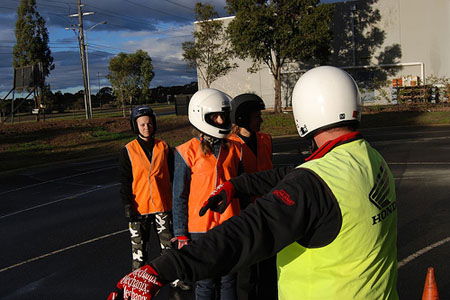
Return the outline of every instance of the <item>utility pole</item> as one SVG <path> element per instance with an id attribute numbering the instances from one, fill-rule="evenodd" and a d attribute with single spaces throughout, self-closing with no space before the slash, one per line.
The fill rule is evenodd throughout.
<path id="1" fill-rule="evenodd" d="M 100 109 L 101 109 L 102 104 L 101 103 L 101 97 L 99 96 L 100 86 L 100 74 L 101 73 L 97 72 L 98 86 L 97 97 L 98 97 Z"/>
<path id="2" fill-rule="evenodd" d="M 82 69 L 84 89 L 84 99 L 85 105 L 86 119 L 92 119 L 92 108 L 90 98 L 89 76 L 87 68 L 87 64 L 86 47 L 84 33 L 83 20 L 83 16 L 89 15 L 93 15 L 95 12 L 83 12 L 83 6 L 84 6 L 81 2 L 81 0 L 77 0 L 78 13 L 76 14 L 69 15 L 69 17 L 78 17 L 78 39 L 80 51 L 80 58 Z"/>

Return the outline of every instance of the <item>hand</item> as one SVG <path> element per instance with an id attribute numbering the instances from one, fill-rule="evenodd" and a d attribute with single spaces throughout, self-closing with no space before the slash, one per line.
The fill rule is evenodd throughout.
<path id="1" fill-rule="evenodd" d="M 127 204 L 124 206 L 125 218 L 126 218 L 128 222 L 133 222 L 137 220 L 140 215 L 134 208 L 131 204 Z"/>
<path id="2" fill-rule="evenodd" d="M 211 194 L 208 200 L 203 203 L 203 207 L 199 210 L 199 215 L 202 216 L 206 213 L 208 209 L 219 213 L 223 213 L 226 209 L 232 200 L 235 192 L 233 184 L 229 181 L 226 182 L 218 186 Z"/>
<path id="3" fill-rule="evenodd" d="M 187 236 L 178 236 L 171 239 L 171 241 L 172 243 L 177 242 L 177 249 L 180 249 L 185 246 L 189 244 L 190 240 L 189 239 Z"/>
<path id="4" fill-rule="evenodd" d="M 126 300 L 130 300 L 151 299 L 156 295 L 159 290 L 164 284 L 159 280 L 157 272 L 149 265 L 145 265 L 122 278 L 117 285 L 118 291 L 113 292 L 108 296 L 108 300 L 120 299 L 119 296 Z"/>

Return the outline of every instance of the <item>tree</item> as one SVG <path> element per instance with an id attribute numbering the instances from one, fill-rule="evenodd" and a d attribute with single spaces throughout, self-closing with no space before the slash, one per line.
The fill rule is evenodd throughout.
<path id="1" fill-rule="evenodd" d="M 42 67 L 43 78 L 37 83 L 38 91 L 37 89 L 38 95 L 36 99 L 36 108 L 42 102 L 43 94 L 43 90 L 45 87 L 45 77 L 47 77 L 54 68 L 53 59 L 51 52 L 48 46 L 49 39 L 45 21 L 36 9 L 36 0 L 21 0 L 17 12 L 17 18 L 15 32 L 16 40 L 16 44 L 13 49 L 13 67 L 17 68 L 36 64 L 40 63 Z M 36 120 L 40 120 L 38 116 Z"/>
<path id="2" fill-rule="evenodd" d="M 333 52 L 330 58 L 332 65 L 339 66 L 366 66 L 370 65 L 375 66 L 370 68 L 357 68 L 347 70 L 357 82 L 362 91 L 384 90 L 389 76 L 393 76 L 398 73 L 401 69 L 397 67 L 392 68 L 378 67 L 378 65 L 387 64 L 394 64 L 400 62 L 402 55 L 401 46 L 398 44 L 386 44 L 386 33 L 382 28 L 382 15 L 377 4 L 378 0 L 367 0 L 365 1 L 351 2 L 343 3 L 337 7 L 336 14 L 338 17 L 336 25 L 340 29 L 335 31 L 332 44 Z"/>
<path id="3" fill-rule="evenodd" d="M 99 102 L 99 106 L 101 107 L 103 105 L 115 100 L 115 98 L 113 94 L 113 89 L 110 87 L 102 87 L 97 93 L 96 95 Z"/>
<path id="4" fill-rule="evenodd" d="M 122 52 L 110 60 L 109 65 L 110 74 L 108 76 L 115 94 L 122 105 L 124 117 L 125 115 L 125 104 L 128 100 L 130 106 L 135 99 L 136 104 L 142 102 L 149 97 L 150 93 L 149 85 L 154 76 L 152 61 L 148 53 L 142 50 L 138 50 L 135 53 L 129 54 Z"/>
<path id="5" fill-rule="evenodd" d="M 281 70 L 284 65 L 291 62 L 317 60 L 321 65 L 326 62 L 331 51 L 330 43 L 332 38 L 331 25 L 333 10 L 333 4 L 320 4 L 319 0 L 262 1 L 258 0 L 227 0 L 227 8 L 230 14 L 234 14 L 235 18 L 228 24 L 227 32 L 234 50 L 241 59 L 251 58 L 254 65 L 247 71 L 253 72 L 257 71 L 262 63 L 267 65 L 274 78 L 275 101 L 274 112 L 281 112 Z"/>
<path id="6" fill-rule="evenodd" d="M 228 44 L 222 22 L 214 19 L 219 16 L 212 6 L 208 4 L 196 3 L 195 11 L 198 29 L 193 32 L 194 40 L 182 43 L 183 55 L 184 60 L 188 62 L 189 66 L 198 70 L 200 76 L 205 83 L 207 88 L 218 78 L 225 75 L 238 65 L 232 64 L 229 60 L 234 57 Z"/>

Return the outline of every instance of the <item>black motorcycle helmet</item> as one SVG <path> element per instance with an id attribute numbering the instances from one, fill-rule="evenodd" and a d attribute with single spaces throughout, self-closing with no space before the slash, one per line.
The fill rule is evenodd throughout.
<path id="1" fill-rule="evenodd" d="M 151 118 L 153 126 L 153 135 L 156 131 L 157 127 L 156 121 L 156 117 L 152 109 L 148 106 L 138 106 L 133 108 L 130 117 L 130 123 L 131 129 L 134 133 L 139 134 L 139 131 L 136 120 L 140 117 L 143 116 L 148 116 Z"/>
<path id="2" fill-rule="evenodd" d="M 249 121 L 249 114 L 254 111 L 259 111 L 265 109 L 265 105 L 263 100 L 255 94 L 247 93 L 246 94 L 242 94 L 235 97 L 231 102 L 231 110 L 230 117 L 232 123 L 244 128 L 248 127 Z"/>

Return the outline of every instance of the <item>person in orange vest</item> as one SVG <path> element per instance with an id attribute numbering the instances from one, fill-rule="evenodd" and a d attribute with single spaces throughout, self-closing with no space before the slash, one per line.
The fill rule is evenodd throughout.
<path id="1" fill-rule="evenodd" d="M 253 173 L 272 169 L 272 137 L 268 134 L 260 131 L 263 120 L 261 116 L 261 111 L 265 109 L 264 101 L 257 95 L 249 93 L 245 93 L 237 96 L 231 101 L 231 112 L 230 117 L 233 125 L 232 132 L 227 138 L 242 144 L 242 164 L 245 173 Z M 237 281 L 238 300 L 257 299 L 278 300 L 277 289 L 277 281 L 276 256 L 273 256 L 250 267 L 239 270 Z M 249 203 L 254 201 L 257 197 L 242 197 L 241 195 L 240 200 L 241 209 L 244 209 Z"/>
<path id="2" fill-rule="evenodd" d="M 149 106 L 139 106 L 132 109 L 130 117 L 130 125 L 133 132 L 137 134 L 137 138 L 128 143 L 122 149 L 119 156 L 120 178 L 121 187 L 120 192 L 125 211 L 125 216 L 129 223 L 129 229 L 131 237 L 132 253 L 132 271 L 148 263 L 148 254 L 150 247 L 149 238 L 155 225 L 159 239 L 159 247 L 163 250 L 170 249 L 172 236 L 170 220 L 171 216 L 170 212 L 172 207 L 171 178 L 169 167 L 169 161 L 173 161 L 168 146 L 164 141 L 154 138 L 157 127 L 155 114 Z"/>
<path id="3" fill-rule="evenodd" d="M 220 202 L 231 205 L 235 194 L 265 194 L 237 215 L 207 233 L 200 239 L 178 251 L 172 250 L 122 278 L 117 285 L 118 291 L 111 293 L 109 299 L 152 299 L 161 287 L 177 277 L 184 280 L 199 279 L 234 272 L 277 253 L 278 283 L 279 300 L 348 299 L 365 299 L 398 300 L 397 285 L 397 218 L 395 180 L 390 168 L 378 151 L 371 146 L 357 129 L 360 123 L 362 103 L 357 84 L 349 74 L 338 68 L 330 66 L 321 66 L 305 72 L 297 82 L 292 93 L 293 113 L 299 136 L 314 141 L 316 150 L 301 164 L 294 168 L 280 168 L 249 174 L 243 174 L 224 183 L 210 199 L 222 198 L 217 207 L 210 207 L 210 211 L 228 207 Z"/>
<path id="4" fill-rule="evenodd" d="M 230 118 L 233 125 L 231 134 L 227 138 L 242 144 L 242 162 L 245 173 L 252 173 L 272 169 L 272 137 L 268 134 L 260 131 L 263 120 L 261 116 L 261 111 L 265 109 L 264 101 L 258 96 L 254 94 L 247 93 L 236 96 L 231 102 L 231 109 Z M 241 200 L 241 206 L 244 206 Z"/>
<path id="5" fill-rule="evenodd" d="M 209 88 L 200 90 L 193 95 L 189 103 L 188 112 L 189 121 L 198 132 L 198 136 L 178 146 L 174 154 L 175 164 L 173 190 L 173 214 L 174 234 L 178 240 L 179 248 L 202 237 L 207 232 L 231 217 L 239 214 L 240 210 L 237 200 L 221 214 L 211 211 L 199 217 L 199 212 L 211 193 L 224 182 L 238 175 L 240 164 L 240 145 L 235 142 L 226 140 L 226 136 L 230 133 L 231 123 L 229 118 L 231 97 L 218 90 Z M 220 295 L 220 299 L 236 299 L 236 274 L 229 274 L 218 278 L 203 279 L 196 282 L 195 294 L 197 299 L 215 299 L 216 293 Z"/>

